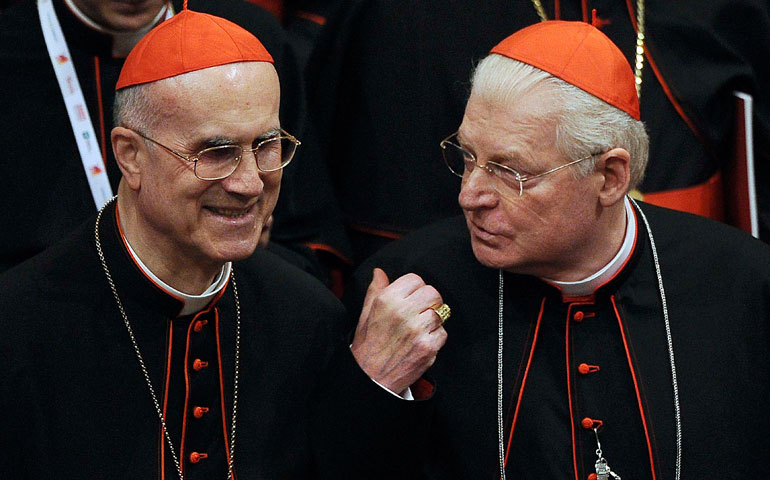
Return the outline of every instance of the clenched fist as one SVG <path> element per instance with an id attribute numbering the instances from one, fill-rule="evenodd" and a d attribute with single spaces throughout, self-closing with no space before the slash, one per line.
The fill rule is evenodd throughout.
<path id="1" fill-rule="evenodd" d="M 370 377 L 393 392 L 400 393 L 419 379 L 424 372 L 432 365 L 440 348 L 444 345 L 447 335 L 436 312 L 430 307 L 443 304 L 441 296 L 436 289 L 428 285 L 416 274 L 407 274 L 390 283 L 384 270 L 375 267 L 372 281 L 368 288 L 351 349 L 358 364 Z"/>

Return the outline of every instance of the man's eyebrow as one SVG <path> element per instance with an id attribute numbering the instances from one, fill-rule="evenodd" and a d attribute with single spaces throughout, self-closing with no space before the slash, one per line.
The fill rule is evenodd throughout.
<path id="1" fill-rule="evenodd" d="M 509 167 L 523 174 L 529 174 L 533 172 L 535 166 L 530 157 L 526 155 L 523 150 L 512 148 L 497 155 L 492 160 L 496 162 Z"/>
<path id="2" fill-rule="evenodd" d="M 218 136 L 212 138 L 206 139 L 200 142 L 201 147 L 206 148 L 219 146 L 230 145 L 237 145 L 238 143 L 237 141 L 231 138 L 226 137 L 222 136 Z"/>
<path id="3" fill-rule="evenodd" d="M 241 142 L 233 138 L 220 135 L 200 141 L 197 148 L 206 148 L 229 145 L 239 145 Z M 281 134 L 280 127 L 274 127 L 257 136 L 252 143 L 255 143 L 272 138 Z"/>
<path id="4" fill-rule="evenodd" d="M 275 127 L 268 130 L 262 134 L 257 137 L 256 136 L 255 142 L 257 142 L 275 137 L 281 134 L 281 131 L 279 127 Z"/>

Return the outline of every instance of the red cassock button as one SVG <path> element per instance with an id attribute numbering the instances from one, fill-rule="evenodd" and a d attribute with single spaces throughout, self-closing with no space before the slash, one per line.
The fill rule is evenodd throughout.
<path id="1" fill-rule="evenodd" d="M 588 480 L 597 480 L 598 477 L 596 473 L 592 473 L 587 476 Z"/>
<path id="2" fill-rule="evenodd" d="M 197 320 L 193 326 L 193 330 L 196 332 L 200 332 L 202 330 L 203 326 L 207 324 L 208 322 L 208 320 Z"/>
<path id="3" fill-rule="evenodd" d="M 577 322 L 581 322 L 584 318 L 584 312 L 580 311 L 576 311 L 573 316 L 573 320 Z"/>
<path id="4" fill-rule="evenodd" d="M 208 367 L 208 362 L 203 361 L 199 359 L 195 359 L 193 363 L 193 368 L 195 371 L 199 371 L 204 368 Z"/>
<path id="5" fill-rule="evenodd" d="M 589 417 L 586 417 L 581 420 L 581 426 L 585 429 L 600 428 L 603 424 L 602 420 L 599 420 L 593 419 Z"/>
<path id="6" fill-rule="evenodd" d="M 600 370 L 599 366 L 595 365 L 590 365 L 585 363 L 581 363 L 578 367 L 578 369 L 579 373 L 583 374 L 587 374 L 596 372 Z"/>
<path id="7" fill-rule="evenodd" d="M 194 406 L 193 413 L 194 417 L 199 419 L 202 418 L 205 413 L 209 412 L 209 408 L 205 407 L 196 406 L 195 408 Z"/>
<path id="8" fill-rule="evenodd" d="M 208 457 L 209 456 L 205 453 L 192 452 L 189 457 L 191 463 L 198 463 L 199 461 Z"/>

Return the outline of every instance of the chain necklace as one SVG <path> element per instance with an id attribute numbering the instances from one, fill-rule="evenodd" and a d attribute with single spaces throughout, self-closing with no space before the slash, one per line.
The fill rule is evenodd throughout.
<path id="1" fill-rule="evenodd" d="M 636 36 L 634 69 L 635 85 L 638 98 L 641 98 L 642 75 L 642 71 L 644 64 L 644 47 L 645 35 L 644 12 L 644 0 L 637 0 Z M 531 0 L 532 3 L 541 21 L 547 21 L 548 17 L 540 0 Z"/>
<path id="2" fill-rule="evenodd" d="M 100 210 L 97 216 L 94 232 L 96 249 L 104 272 L 130 338 L 143 375 L 164 433 L 165 438 L 178 473 L 180 480 L 184 480 L 180 462 L 172 443 L 154 388 L 127 315 L 120 299 L 114 282 L 106 262 L 101 245 L 99 229 L 100 221 L 105 208 L 116 200 L 117 196 L 113 196 Z M 227 480 L 232 479 L 234 461 L 238 389 L 240 342 L 240 307 L 238 294 L 233 268 L 230 277 L 233 287 L 233 292 L 236 311 L 236 332 L 234 366 L 233 406 L 231 423 L 230 446 L 228 458 L 228 471 Z"/>
<path id="3" fill-rule="evenodd" d="M 678 383 L 676 370 L 672 337 L 666 300 L 659 260 L 656 246 L 649 223 L 644 213 L 633 198 L 628 197 L 640 215 L 646 227 L 651 247 L 661 302 L 667 341 L 667 347 L 672 378 L 676 436 L 676 451 L 675 480 L 681 480 L 682 440 L 681 413 L 680 407 Z M 504 443 L 503 390 L 503 330 L 504 302 L 503 293 L 504 289 L 503 270 L 498 270 L 498 332 L 497 405 L 498 449 L 500 473 L 500 480 L 506 480 L 505 467 Z"/>

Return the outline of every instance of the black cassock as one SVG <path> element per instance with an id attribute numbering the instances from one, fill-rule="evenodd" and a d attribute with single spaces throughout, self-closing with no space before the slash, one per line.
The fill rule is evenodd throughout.
<path id="1" fill-rule="evenodd" d="M 593 427 L 597 426 L 603 454 L 613 471 L 625 479 L 675 479 L 676 460 L 676 421 L 672 372 L 662 306 L 648 232 L 636 211 L 637 234 L 633 252 L 621 270 L 591 296 L 564 299 L 555 286 L 530 276 L 504 273 L 504 434 L 508 479 L 586 479 L 594 470 L 597 445 Z M 682 444 L 681 478 L 768 478 L 770 473 L 768 429 L 770 422 L 770 250 L 766 245 L 730 227 L 695 216 L 642 204 L 654 236 L 665 291 L 677 378 Z M 384 249 L 359 269 L 350 301 L 353 312 L 360 305 L 374 266 L 383 267 L 391 279 L 412 271 L 437 288 L 453 312 L 445 326 L 449 338 L 427 375 L 436 384 L 433 398 L 419 407 L 429 418 L 430 428 L 412 431 L 424 439 L 423 447 L 406 460 L 417 478 L 499 479 L 497 417 L 498 271 L 483 266 L 474 258 L 464 220 L 459 216 L 425 228 Z"/>
<path id="2" fill-rule="evenodd" d="M 235 453 L 235 479 L 339 478 L 328 464 L 323 472 L 318 468 L 335 444 L 327 444 L 328 432 L 348 434 L 343 422 L 314 430 L 315 408 L 331 414 L 336 406 L 344 407 L 347 393 L 336 388 L 325 394 L 324 385 L 333 385 L 335 376 L 351 379 L 352 388 L 378 388 L 357 368 L 343 336 L 344 312 L 341 304 L 321 283 L 270 253 L 259 248 L 251 258 L 234 264 L 235 286 L 231 279 L 223 294 L 199 314 L 177 317 L 183 304 L 158 288 L 135 264 L 123 244 L 117 226 L 114 206 L 108 205 L 100 225 L 104 254 L 139 347 L 186 478 L 226 479 L 233 401 L 236 318 L 233 290 L 237 284 L 241 314 L 240 354 Z M 38 256 L 6 272 L 0 281 L 0 400 L 5 418 L 0 427 L 0 479 L 178 478 L 176 470 L 130 338 L 109 287 L 95 247 L 93 218 L 68 238 Z M 328 376 L 323 373 L 334 357 L 345 361 Z"/>

